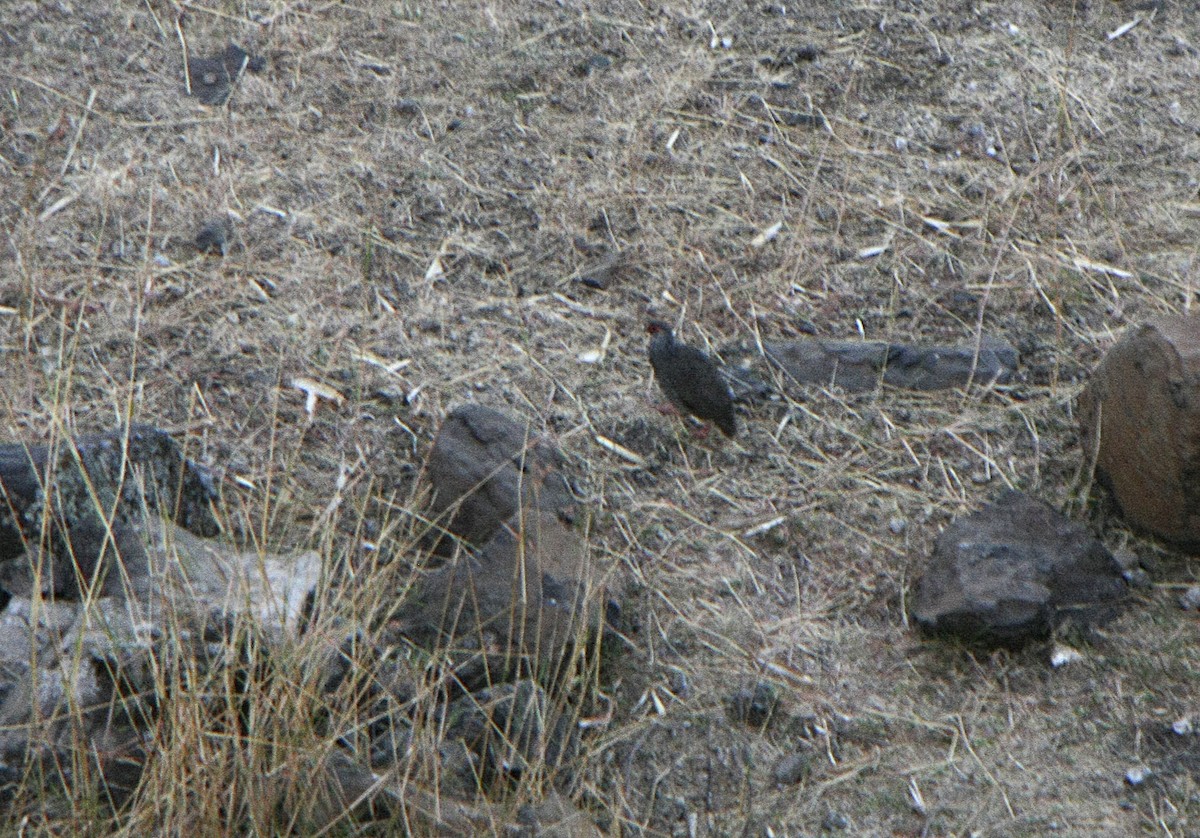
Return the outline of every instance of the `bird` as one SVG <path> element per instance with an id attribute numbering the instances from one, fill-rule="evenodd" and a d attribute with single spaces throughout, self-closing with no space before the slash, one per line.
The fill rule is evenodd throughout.
<path id="1" fill-rule="evenodd" d="M 732 395 L 728 385 L 710 356 L 701 350 L 676 340 L 673 331 L 666 323 L 652 319 L 645 328 L 650 337 L 648 352 L 656 381 L 669 402 L 682 413 L 689 414 L 705 422 L 712 422 L 727 437 L 734 437 L 736 429 Z"/>

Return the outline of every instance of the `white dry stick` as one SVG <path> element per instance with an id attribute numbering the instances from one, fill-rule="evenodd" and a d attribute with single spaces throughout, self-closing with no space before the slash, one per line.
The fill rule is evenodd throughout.
<path id="1" fill-rule="evenodd" d="M 631 463 L 640 467 L 645 465 L 645 460 L 639 455 L 625 447 L 608 438 L 601 435 L 597 434 L 594 439 L 600 446 Z"/>
<path id="2" fill-rule="evenodd" d="M 322 383 L 306 377 L 297 377 L 290 382 L 291 386 L 305 393 L 306 397 L 305 409 L 309 417 L 313 416 L 319 399 L 324 399 L 340 406 L 344 401 L 344 396 L 335 389 Z"/>
<path id="3" fill-rule="evenodd" d="M 786 516 L 781 515 L 753 526 L 744 531 L 743 538 L 751 538 L 768 532 L 782 524 L 786 521 Z"/>
<path id="4" fill-rule="evenodd" d="M 1139 17 L 1135 17 L 1134 19 L 1119 26 L 1106 35 L 1107 41 L 1112 41 L 1121 37 L 1126 34 L 1142 22 L 1143 18 Z"/>
<path id="5" fill-rule="evenodd" d="M 1133 273 L 1105 264 L 1096 262 L 1079 257 L 1074 257 L 1071 262 L 1076 269 L 1095 272 L 1120 278 L 1128 279 L 1133 277 Z"/>
<path id="6" fill-rule="evenodd" d="M 754 248 L 760 248 L 764 246 L 769 242 L 777 238 L 783 227 L 783 222 L 777 222 L 755 236 L 750 242 L 750 246 Z"/>
<path id="7" fill-rule="evenodd" d="M 395 361 L 390 361 L 368 350 L 358 348 L 351 350 L 351 355 L 354 359 L 378 368 L 390 374 L 398 377 L 398 372 L 411 364 L 411 359 L 403 359 Z"/>

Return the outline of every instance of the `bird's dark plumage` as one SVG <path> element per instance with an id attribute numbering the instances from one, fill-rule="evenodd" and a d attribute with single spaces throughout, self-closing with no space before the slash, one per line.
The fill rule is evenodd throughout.
<path id="1" fill-rule="evenodd" d="M 736 429 L 732 397 L 729 388 L 712 359 L 699 349 L 677 341 L 670 327 L 659 321 L 651 321 L 646 328 L 651 337 L 649 344 L 649 357 L 659 386 L 670 402 L 680 411 L 715 424 L 726 436 L 733 437 Z"/>

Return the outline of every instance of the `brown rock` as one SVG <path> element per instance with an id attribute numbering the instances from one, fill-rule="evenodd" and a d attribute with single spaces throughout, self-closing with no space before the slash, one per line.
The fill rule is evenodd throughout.
<path id="1" fill-rule="evenodd" d="M 481 545 L 521 508 L 547 510 L 569 515 L 575 503 L 570 488 L 559 470 L 564 458 L 555 447 L 534 432 L 529 426 L 488 407 L 469 404 L 455 409 L 444 421 L 428 458 L 427 475 L 434 492 L 430 516 L 447 531 L 473 545 Z M 444 554 L 450 551 L 450 541 L 444 538 L 436 549 Z"/>
<path id="2" fill-rule="evenodd" d="M 553 666 L 573 643 L 601 626 L 603 592 L 584 540 L 553 513 L 542 511 L 515 516 L 476 554 L 463 554 L 416 582 L 396 614 L 396 628 L 423 646 L 465 652 L 468 660 L 477 660 L 480 652 L 486 653 L 486 665 L 492 680 L 499 678 L 516 658 L 532 658 Z"/>
<path id="3" fill-rule="evenodd" d="M 1169 541 L 1200 545 L 1200 316 L 1159 316 L 1130 331 L 1104 358 L 1078 401 L 1082 441 L 1086 456 L 1095 456 L 1098 475 L 1110 486 L 1126 518 L 1133 524 Z"/>

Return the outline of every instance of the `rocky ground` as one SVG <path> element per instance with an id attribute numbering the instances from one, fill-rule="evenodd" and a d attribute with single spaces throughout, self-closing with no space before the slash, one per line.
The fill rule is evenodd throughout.
<path id="1" fill-rule="evenodd" d="M 608 834 L 1189 835 L 1200 820 L 1197 618 L 1177 601 L 1200 572 L 1195 557 L 1130 532 L 1094 489 L 1079 446 L 1074 401 L 1087 373 L 1123 330 L 1150 315 L 1195 309 L 1200 115 L 1194 94 L 1200 34 L 1192 4 L 883 2 L 857 4 L 419 3 L 6 3 L 0 19 L 1 427 L 5 440 L 42 442 L 58 432 L 105 430 L 130 417 L 170 429 L 221 479 L 227 528 L 242 541 L 357 556 L 366 545 L 402 563 L 409 543 L 388 537 L 419 508 L 421 463 L 450 408 L 474 401 L 530 418 L 563 449 L 583 500 L 591 552 L 609 564 L 628 648 L 598 682 L 614 717 L 585 736 L 577 804 Z M 1053 668 L 1050 644 L 991 654 L 924 639 L 908 623 L 911 594 L 940 529 L 1010 487 L 1038 496 L 1151 566 L 1152 583 L 1121 618 L 1092 634 L 1057 639 L 1080 657 Z M 925 393 L 887 387 L 854 394 L 817 385 L 741 411 L 737 438 L 696 441 L 680 422 L 656 413 L 644 329 L 648 315 L 676 324 L 681 339 L 714 347 L 811 336 L 962 345 L 1002 337 L 1022 353 L 1010 384 Z M 178 755 L 161 763 L 154 780 L 207 801 L 201 789 L 229 787 L 239 766 Z M 179 824 L 222 824 L 222 806 L 179 805 Z"/>

